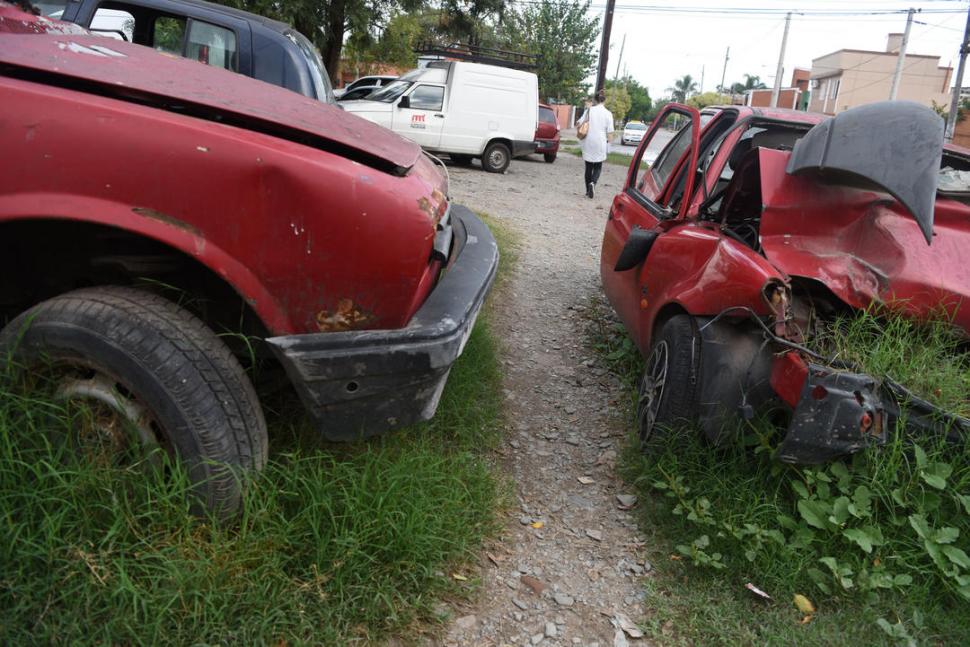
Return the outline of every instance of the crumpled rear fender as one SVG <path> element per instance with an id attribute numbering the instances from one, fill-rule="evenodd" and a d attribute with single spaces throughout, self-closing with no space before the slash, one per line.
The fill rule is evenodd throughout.
<path id="1" fill-rule="evenodd" d="M 814 174 L 833 184 L 886 191 L 899 201 L 918 223 L 927 244 L 932 242 L 934 210 L 943 143 L 943 122 L 933 110 L 914 102 L 888 101 L 861 106 L 847 111 L 817 125 L 796 143 L 788 163 L 787 172 L 793 175 Z"/>

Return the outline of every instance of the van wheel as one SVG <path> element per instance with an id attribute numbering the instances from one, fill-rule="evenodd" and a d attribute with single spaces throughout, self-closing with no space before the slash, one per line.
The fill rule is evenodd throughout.
<path id="1" fill-rule="evenodd" d="M 486 148 L 482 157 L 482 164 L 484 169 L 489 172 L 498 173 L 502 173 L 508 168 L 511 158 L 511 154 L 508 146 L 501 142 L 492 142 Z"/>
<path id="2" fill-rule="evenodd" d="M 87 424 L 76 424 L 71 431 L 71 447 L 86 457 L 114 465 L 157 463 L 159 450 L 180 461 L 192 485 L 194 510 L 204 509 L 226 519 L 240 510 L 245 473 L 261 469 L 267 461 L 267 429 L 257 396 L 243 369 L 228 347 L 194 315 L 159 295 L 124 287 L 98 287 L 74 291 L 42 302 L 15 318 L 0 333 L 0 353 L 6 352 L 24 380 L 38 374 L 51 389 L 54 398 L 67 405 L 80 405 L 90 412 Z"/>
<path id="3" fill-rule="evenodd" d="M 557 153 L 545 153 L 544 155 L 544 159 L 546 163 L 551 163 L 555 162 L 557 155 Z"/>
<path id="4" fill-rule="evenodd" d="M 642 447 L 645 451 L 662 448 L 671 431 L 676 431 L 677 425 L 688 426 L 695 420 L 697 409 L 697 387 L 700 365 L 700 336 L 693 319 L 688 315 L 676 315 L 665 322 L 653 339 L 640 387 L 637 407 L 638 429 Z"/>

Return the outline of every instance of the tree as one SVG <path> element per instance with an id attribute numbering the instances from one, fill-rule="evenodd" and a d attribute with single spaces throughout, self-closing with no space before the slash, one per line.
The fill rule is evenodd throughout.
<path id="1" fill-rule="evenodd" d="M 627 75 L 616 81 L 607 80 L 605 84 L 606 89 L 613 87 L 621 87 L 625 89 L 629 95 L 631 101 L 631 105 L 627 114 L 627 119 L 645 121 L 649 116 L 651 112 L 652 102 L 648 88 L 639 84 L 632 76 Z"/>
<path id="2" fill-rule="evenodd" d="M 606 97 L 605 105 L 612 114 L 616 124 L 623 123 L 630 110 L 632 103 L 630 95 L 623 86 L 616 85 L 605 88 Z"/>
<path id="3" fill-rule="evenodd" d="M 667 92 L 671 92 L 671 97 L 674 102 L 680 103 L 684 103 L 688 97 L 697 91 L 697 83 L 689 73 L 680 78 L 675 81 L 673 87 L 667 88 Z"/>
<path id="4" fill-rule="evenodd" d="M 504 46 L 514 50 L 525 51 L 539 56 L 537 71 L 540 97 L 568 103 L 579 103 L 588 91 L 588 85 L 582 81 L 592 72 L 596 60 L 595 45 L 599 32 L 599 19 L 588 15 L 590 0 L 583 2 L 575 0 L 540 0 L 534 4 L 527 4 L 521 10 L 507 14 L 504 23 Z"/>
<path id="5" fill-rule="evenodd" d="M 706 92 L 706 93 L 695 95 L 687 100 L 687 104 L 696 108 L 701 109 L 708 106 L 715 105 L 723 105 L 731 103 L 731 97 L 717 92 Z"/>
<path id="6" fill-rule="evenodd" d="M 744 74 L 745 83 L 736 82 L 730 86 L 729 91 L 733 94 L 745 94 L 748 90 L 763 89 L 767 89 L 767 87 L 761 80 L 759 76 L 754 75 Z M 722 92 L 726 89 L 722 88 Z"/>

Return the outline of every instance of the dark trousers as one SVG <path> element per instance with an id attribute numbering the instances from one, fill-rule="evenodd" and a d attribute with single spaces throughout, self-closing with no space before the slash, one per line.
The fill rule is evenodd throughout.
<path id="1" fill-rule="evenodd" d="M 585 185 L 587 188 L 589 184 L 597 184 L 601 172 L 602 162 L 593 162 L 585 161 Z"/>

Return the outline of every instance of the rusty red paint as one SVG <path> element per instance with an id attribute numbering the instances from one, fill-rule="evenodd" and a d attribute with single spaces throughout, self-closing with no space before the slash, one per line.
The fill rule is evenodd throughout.
<path id="1" fill-rule="evenodd" d="M 355 303 L 369 303 L 365 318 L 353 322 L 371 328 L 399 328 L 407 323 L 432 288 L 440 266 L 431 262 L 433 221 L 417 204 L 423 198 L 436 219 L 447 209 L 447 186 L 441 172 L 415 145 L 340 110 L 255 80 L 179 58 L 161 56 L 149 49 L 103 38 L 71 35 L 79 44 L 111 46 L 125 57 L 82 56 L 57 46 L 64 34 L 15 34 L 7 17 L 0 27 L 0 60 L 7 70 L 27 70 L 26 79 L 0 75 L 0 102 L 6 115 L 26 115 L 21 124 L 8 117 L 0 136 L 1 159 L 18 161 L 0 173 L 0 223 L 24 219 L 79 220 L 120 228 L 160 241 L 198 259 L 247 299 L 272 335 L 317 332 L 322 303 L 328 303 L 335 314 L 339 295 L 355 295 Z M 355 147 L 391 161 L 412 166 L 403 177 L 368 167 L 339 153 L 256 132 L 122 100 L 26 80 L 33 71 L 53 73 L 57 75 L 160 92 L 239 115 L 270 119 L 311 132 L 343 150 Z"/>
<path id="2" fill-rule="evenodd" d="M 373 315 L 365 311 L 351 299 L 345 298 L 339 300 L 333 312 L 326 310 L 319 312 L 316 317 L 317 327 L 320 332 L 337 332 L 358 329 L 367 327 L 374 319 Z"/>

